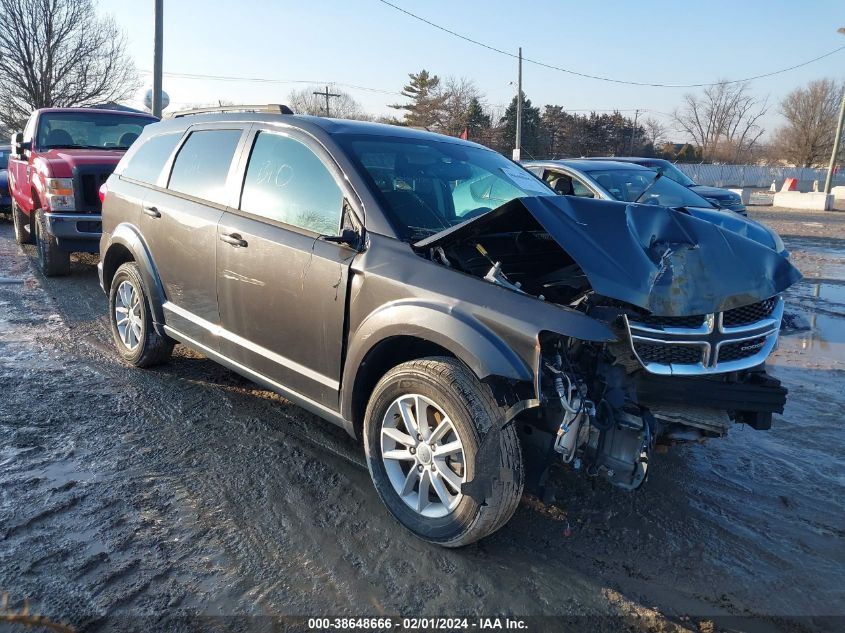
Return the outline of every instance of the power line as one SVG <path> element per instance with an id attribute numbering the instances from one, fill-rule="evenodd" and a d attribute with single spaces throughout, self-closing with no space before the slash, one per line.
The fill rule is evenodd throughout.
<path id="1" fill-rule="evenodd" d="M 164 75 L 168 77 L 196 80 L 204 80 L 234 82 L 251 82 L 277 84 L 306 84 L 313 85 L 326 84 L 327 82 L 312 80 L 300 80 L 230 76 L 210 75 L 194 73 L 165 72 Z M 567 112 L 634 112 L 638 110 L 642 112 L 649 112 L 669 117 L 674 116 L 670 113 L 666 113 L 648 108 L 579 108 L 575 109 L 563 108 Z M 337 86 L 396 96 L 404 97 L 404 93 L 351 84 L 334 82 L 328 82 L 329 86 Z M 202 102 L 177 102 L 171 101 L 170 104 L 181 105 L 194 105 Z M 496 108 L 505 108 L 510 104 L 502 103 L 495 103 L 488 106 Z M 143 74 L 150 74 L 153 72 L 144 68 L 137 71 Z M 320 90 L 319 95 L 324 96 L 325 92 Z"/>
<path id="2" fill-rule="evenodd" d="M 724 84 L 740 83 L 768 77 L 784 73 L 813 63 L 843 50 L 845 45 L 814 58 L 786 68 L 745 78 L 716 82 L 710 82 L 687 84 L 669 84 L 629 81 L 585 73 L 524 57 L 523 61 L 545 68 L 585 78 L 619 84 L 647 87 L 674 88 L 694 88 L 714 86 Z M 413 13 L 386 0 L 378 0 L 379 2 L 423 23 L 458 38 L 497 53 L 516 59 L 518 55 L 474 39 L 442 26 Z"/>
<path id="3" fill-rule="evenodd" d="M 164 75 L 168 77 L 175 78 L 217 81 L 266 83 L 271 84 L 306 84 L 313 85 L 328 84 L 334 86 L 383 94 L 394 96 L 403 96 L 401 92 L 392 91 L 345 83 L 310 80 L 279 79 L 275 78 L 251 77 L 211 75 L 191 73 L 165 72 Z M 150 74 L 151 71 L 144 69 L 137 71 L 144 74 Z"/>

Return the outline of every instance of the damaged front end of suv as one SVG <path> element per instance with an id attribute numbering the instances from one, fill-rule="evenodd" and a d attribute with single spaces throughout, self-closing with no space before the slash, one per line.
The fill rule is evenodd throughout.
<path id="1" fill-rule="evenodd" d="M 655 446 L 723 437 L 735 422 L 760 430 L 771 428 L 772 413 L 782 413 L 788 391 L 765 371 L 764 362 L 776 345 L 783 311 L 782 292 L 801 277 L 791 264 L 778 237 L 760 225 L 740 218 L 697 215 L 696 211 L 564 197 L 537 196 L 514 199 L 501 207 L 413 244 L 417 253 L 436 263 L 518 293 L 579 312 L 609 327 L 617 337 L 612 341 L 590 341 L 543 330 L 536 339 L 535 390 L 538 404 L 516 417 L 530 483 L 541 493 L 550 464 L 562 462 L 627 490 L 639 487 L 646 478 Z"/>

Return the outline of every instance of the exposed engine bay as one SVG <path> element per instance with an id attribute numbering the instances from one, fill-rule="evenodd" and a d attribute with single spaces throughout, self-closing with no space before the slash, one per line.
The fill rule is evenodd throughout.
<path id="1" fill-rule="evenodd" d="M 784 254 L 775 252 L 763 235 L 749 237 L 750 230 L 721 227 L 678 210 L 591 201 L 572 201 L 561 197 L 517 199 L 484 216 L 415 244 L 416 251 L 435 262 L 513 291 L 578 311 L 609 325 L 619 337 L 612 343 L 587 342 L 549 332 L 540 337 L 537 370 L 540 406 L 524 412 L 517 420 L 528 465 L 541 489 L 550 463 L 560 462 L 626 489 L 637 489 L 647 478 L 650 458 L 657 447 L 724 436 L 735 422 L 761 430 L 771 428 L 772 413 L 782 413 L 788 391 L 764 371 L 764 362 L 775 346 L 784 309 L 779 293 L 801 277 Z M 646 278 L 630 281 L 639 270 Z"/>

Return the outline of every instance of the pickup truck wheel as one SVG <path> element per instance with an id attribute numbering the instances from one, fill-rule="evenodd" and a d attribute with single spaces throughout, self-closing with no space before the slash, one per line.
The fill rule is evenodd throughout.
<path id="1" fill-rule="evenodd" d="M 124 360 L 137 367 L 148 367 L 166 362 L 170 358 L 174 344 L 172 340 L 157 333 L 153 325 L 149 296 L 137 265 L 133 262 L 126 262 L 118 268 L 112 280 L 109 297 L 109 312 L 111 327 L 115 344 L 119 353 Z"/>
<path id="2" fill-rule="evenodd" d="M 59 248 L 56 238 L 48 233 L 46 227 L 46 222 L 43 211 L 39 209 L 36 213 L 35 219 L 36 237 L 39 265 L 44 275 L 48 277 L 57 276 L 67 276 L 70 272 L 70 253 L 64 251 Z"/>
<path id="3" fill-rule="evenodd" d="M 462 492 L 462 484 L 472 480 L 476 471 L 476 457 L 483 437 L 501 418 L 503 410 L 498 406 L 489 389 L 464 365 L 452 358 L 436 357 L 404 363 L 390 370 L 376 385 L 367 408 L 364 425 L 364 439 L 367 462 L 376 490 L 387 508 L 400 523 L 421 539 L 447 547 L 463 546 L 489 535 L 507 522 L 515 510 L 521 497 L 524 479 L 522 456 L 514 425 L 507 425 L 500 433 L 499 467 L 513 476 L 493 482 L 493 495 L 483 505 Z"/>
<path id="4" fill-rule="evenodd" d="M 30 230 L 31 226 L 29 219 L 20 208 L 13 199 L 12 204 L 11 213 L 13 222 L 15 241 L 19 244 L 31 244 L 34 240 L 33 235 Z"/>

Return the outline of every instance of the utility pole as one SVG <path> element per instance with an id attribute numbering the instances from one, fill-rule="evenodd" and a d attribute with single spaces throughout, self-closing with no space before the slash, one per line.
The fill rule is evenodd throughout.
<path id="1" fill-rule="evenodd" d="M 314 95 L 323 96 L 325 97 L 325 107 L 326 117 L 330 117 L 330 98 L 335 97 L 341 97 L 341 94 L 331 93 L 329 91 L 329 87 L 325 86 L 325 91 L 317 91 L 313 92 Z"/>
<path id="2" fill-rule="evenodd" d="M 518 82 L 517 105 L 517 113 L 516 130 L 515 147 L 513 151 L 513 160 L 517 161 L 521 160 L 522 125 L 522 104 L 523 100 L 522 81 L 522 48 L 519 46 L 518 63 Z"/>
<path id="3" fill-rule="evenodd" d="M 629 155 L 633 156 L 634 150 L 634 142 L 636 131 L 639 110 L 636 108 L 631 135 L 630 146 L 630 150 Z"/>
<path id="4" fill-rule="evenodd" d="M 162 77 L 163 55 L 163 0 L 154 0 L 155 12 L 154 37 L 153 87 L 152 92 L 152 114 L 160 118 L 162 114 Z"/>
<path id="5" fill-rule="evenodd" d="M 828 171 L 825 182 L 824 193 L 829 195 L 832 187 L 833 172 L 836 166 L 841 139 L 843 124 L 845 121 L 845 95 L 844 93 L 840 109 L 834 143 Z M 840 28 L 836 31 L 841 34 L 845 34 L 845 28 Z"/>

